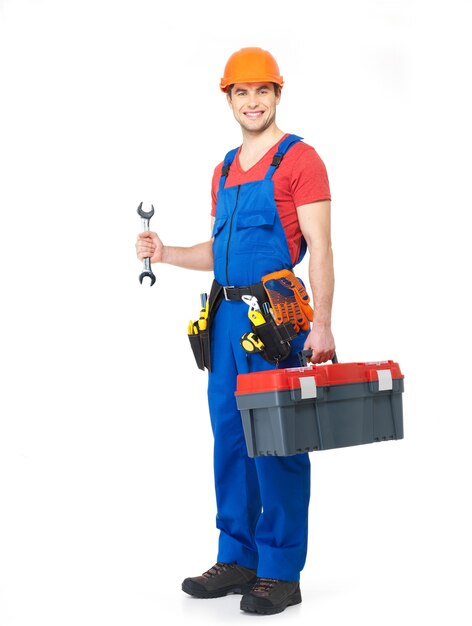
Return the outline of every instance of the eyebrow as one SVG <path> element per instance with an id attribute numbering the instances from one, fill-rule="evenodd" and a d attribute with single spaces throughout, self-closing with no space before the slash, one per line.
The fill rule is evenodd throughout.
<path id="1" fill-rule="evenodd" d="M 259 91 L 265 89 L 269 89 L 269 85 L 267 84 L 265 84 L 258 87 L 257 86 L 257 91 Z M 245 92 L 249 89 L 245 88 L 236 88 L 235 91 L 235 93 L 241 92 Z"/>

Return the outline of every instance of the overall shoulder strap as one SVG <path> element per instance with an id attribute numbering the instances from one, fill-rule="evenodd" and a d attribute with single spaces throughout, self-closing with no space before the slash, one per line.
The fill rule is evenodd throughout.
<path id="1" fill-rule="evenodd" d="M 291 146 L 298 142 L 303 140 L 303 138 L 293 134 L 290 134 L 281 142 L 276 153 L 273 158 L 272 162 L 265 176 L 265 180 L 271 179 L 275 171 L 280 164 L 284 156 Z"/>
<path id="2" fill-rule="evenodd" d="M 226 154 L 222 168 L 222 172 L 219 183 L 219 190 L 223 189 L 224 187 L 229 170 L 239 148 L 235 148 Z"/>

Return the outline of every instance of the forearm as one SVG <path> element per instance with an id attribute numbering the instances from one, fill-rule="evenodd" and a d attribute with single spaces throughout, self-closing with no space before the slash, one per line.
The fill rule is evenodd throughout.
<path id="1" fill-rule="evenodd" d="M 213 271 L 213 263 L 212 240 L 205 242 L 189 247 L 163 246 L 163 249 L 161 262 L 184 268 L 205 271 Z"/>
<path id="2" fill-rule="evenodd" d="M 322 245 L 317 245 L 313 246 L 310 252 L 309 269 L 309 280 L 313 295 L 314 318 L 313 323 L 314 328 L 331 328 L 331 316 L 335 281 L 334 276 L 333 254 L 331 244 L 327 242 Z"/>

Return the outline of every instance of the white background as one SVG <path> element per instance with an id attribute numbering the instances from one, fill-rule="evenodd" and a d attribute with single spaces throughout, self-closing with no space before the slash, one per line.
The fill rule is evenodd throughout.
<path id="1" fill-rule="evenodd" d="M 309 557 L 302 578 L 303 603 L 273 619 L 323 625 L 470 624 L 470 478 L 471 412 L 469 403 L 471 195 L 470 1 L 390 0 L 231 3 L 218 1 L 0 0 L 0 266 L 1 267 L 0 626 L 209 624 L 252 618 L 239 612 L 239 596 L 212 601 L 195 601 L 179 591 L 182 578 L 207 570 L 216 558 L 211 435 L 206 404 L 206 376 L 195 367 L 186 336 L 187 321 L 198 313 L 200 292 L 209 289 L 210 275 L 157 265 L 155 287 L 137 282 L 142 265 L 135 257 L 134 242 L 140 226 L 136 205 L 154 203 L 157 212 L 151 223 L 167 244 L 190 245 L 209 237 L 210 181 L 214 166 L 240 141 L 240 133 L 217 86 L 228 56 L 242 46 L 259 45 L 272 51 L 286 80 L 278 115 L 279 126 L 313 144 L 327 165 L 333 200 L 333 241 L 337 282 L 333 323 L 340 361 L 398 360 L 405 375 L 405 440 L 313 454 Z"/>

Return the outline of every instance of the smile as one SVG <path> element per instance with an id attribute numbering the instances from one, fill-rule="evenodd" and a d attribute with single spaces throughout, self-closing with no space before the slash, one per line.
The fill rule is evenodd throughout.
<path id="1" fill-rule="evenodd" d="M 244 115 L 252 119 L 255 119 L 263 115 L 264 112 L 262 111 L 256 111 L 252 112 L 245 112 Z"/>

